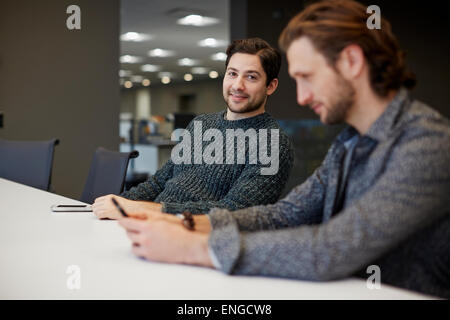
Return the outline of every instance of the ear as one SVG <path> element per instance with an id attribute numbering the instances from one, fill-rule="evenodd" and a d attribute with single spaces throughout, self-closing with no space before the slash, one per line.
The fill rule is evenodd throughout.
<path id="1" fill-rule="evenodd" d="M 339 70 L 344 77 L 348 80 L 358 78 L 361 74 L 364 68 L 365 64 L 365 58 L 364 53 L 360 46 L 355 44 L 351 44 L 346 47 L 341 51 L 339 59 L 336 65 Z"/>
<path id="2" fill-rule="evenodd" d="M 278 86 L 278 79 L 274 77 L 267 87 L 266 92 L 267 95 L 269 96 L 275 92 Z"/>

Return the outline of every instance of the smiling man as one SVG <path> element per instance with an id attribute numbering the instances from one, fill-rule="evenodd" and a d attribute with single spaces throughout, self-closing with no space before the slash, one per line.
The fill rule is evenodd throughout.
<path id="1" fill-rule="evenodd" d="M 110 200 L 113 196 L 126 211 L 133 212 L 151 209 L 171 213 L 205 213 L 214 207 L 235 210 L 261 204 L 273 203 L 277 201 L 287 181 L 293 162 L 293 149 L 289 138 L 280 128 L 277 122 L 265 110 L 268 97 L 274 93 L 278 85 L 278 75 L 281 63 L 281 55 L 264 40 L 256 38 L 233 41 L 227 49 L 226 71 L 223 81 L 223 95 L 228 108 L 223 111 L 213 114 L 206 114 L 196 117 L 187 127 L 182 143 L 174 147 L 171 158 L 167 163 L 146 181 L 119 196 L 109 195 L 97 198 L 93 205 L 94 214 L 100 218 L 116 219 L 121 216 Z M 183 162 L 179 162 L 179 145 L 188 145 L 188 150 L 182 150 L 183 158 L 189 158 Z M 266 166 L 270 157 L 270 169 Z M 223 141 L 226 136 L 226 143 L 218 143 Z M 222 155 L 226 156 L 225 162 Z"/>
<path id="2" fill-rule="evenodd" d="M 232 212 L 222 209 L 212 209 L 208 216 L 194 215 L 195 230 L 188 229 L 175 217 L 148 210 L 133 216 L 146 219 L 120 219 L 120 225 L 126 229 L 136 255 L 154 261 L 194 264 L 216 268 L 231 274 L 272 276 L 317 281 L 325 281 L 354 276 L 369 277 L 367 271 L 376 265 L 381 282 L 437 296 L 450 298 L 450 122 L 422 102 L 411 99 L 407 89 L 414 85 L 415 80 L 405 67 L 404 55 L 391 31 L 390 23 L 382 18 L 381 29 L 369 30 L 366 26 L 367 15 L 364 5 L 350 0 L 320 1 L 307 7 L 290 21 L 280 37 L 280 45 L 287 53 L 289 73 L 296 83 L 298 104 L 312 108 L 326 125 L 344 122 L 349 125 L 334 141 L 323 162 L 305 182 L 295 188 L 283 199 L 272 205 L 258 206 Z"/>

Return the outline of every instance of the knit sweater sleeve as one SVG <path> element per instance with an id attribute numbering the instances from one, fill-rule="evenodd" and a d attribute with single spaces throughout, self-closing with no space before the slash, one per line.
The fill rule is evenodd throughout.
<path id="1" fill-rule="evenodd" d="M 171 160 L 168 160 L 154 175 L 150 176 L 148 180 L 129 190 L 122 193 L 121 196 L 131 200 L 138 200 L 153 201 L 161 193 L 164 188 L 167 181 L 172 178 L 173 174 L 174 164 Z"/>
<path id="2" fill-rule="evenodd" d="M 170 158 L 154 175 L 150 176 L 148 180 L 129 190 L 120 195 L 128 199 L 133 200 L 154 201 L 160 193 L 164 190 L 166 182 L 171 179 L 174 175 L 174 169 L 175 165 Z M 186 129 L 192 133 L 193 128 L 193 124 L 195 120 L 201 120 L 203 116 L 198 116 L 189 123 Z"/>
<path id="3" fill-rule="evenodd" d="M 202 213 L 208 213 L 211 208 L 222 208 L 232 211 L 257 205 L 270 204 L 276 202 L 280 196 L 286 183 L 293 164 L 294 153 L 291 141 L 286 135 L 282 135 L 280 140 L 279 159 L 279 168 L 276 174 L 272 175 L 261 175 L 262 166 L 258 165 L 247 165 L 244 170 L 224 198 L 217 201 L 190 201 L 183 203 L 163 202 L 162 211 L 170 213 L 190 212 L 195 214 Z"/>

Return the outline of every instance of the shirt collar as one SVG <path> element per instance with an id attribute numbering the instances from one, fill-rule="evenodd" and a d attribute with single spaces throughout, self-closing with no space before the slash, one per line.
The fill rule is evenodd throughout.
<path id="1" fill-rule="evenodd" d="M 384 140 L 388 138 L 391 131 L 394 127 L 397 122 L 402 110 L 409 100 L 408 92 L 406 88 L 401 88 L 382 114 L 371 126 L 365 135 L 375 140 L 380 141 Z"/>
<path id="2" fill-rule="evenodd" d="M 386 109 L 380 116 L 371 126 L 367 132 L 364 136 L 372 139 L 376 141 L 380 141 L 384 140 L 389 137 L 391 130 L 395 125 L 402 110 L 404 105 L 409 101 L 408 91 L 404 88 L 401 88 L 393 99 L 389 104 Z M 349 126 L 345 129 L 338 135 L 337 140 L 342 143 L 344 143 L 349 140 L 353 138 L 355 135 L 359 135 L 358 131 L 351 126 Z"/>

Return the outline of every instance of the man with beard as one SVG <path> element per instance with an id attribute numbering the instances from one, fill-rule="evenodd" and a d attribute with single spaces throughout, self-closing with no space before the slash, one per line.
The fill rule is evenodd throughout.
<path id="1" fill-rule="evenodd" d="M 228 108 L 218 113 L 199 115 L 187 126 L 187 131 L 194 142 L 192 146 L 192 158 L 201 158 L 203 147 L 209 143 L 201 135 L 196 139 L 196 127 L 201 124 L 200 131 L 206 132 L 212 129 L 218 134 L 228 138 L 228 131 L 245 133 L 254 132 L 258 135 L 263 128 L 268 141 L 264 144 L 260 143 L 262 136 L 258 137 L 259 149 L 254 149 L 255 145 L 250 145 L 250 137 L 244 150 L 236 150 L 243 145 L 227 140 L 223 149 L 228 161 L 218 161 L 211 164 L 199 163 L 195 160 L 188 163 L 175 163 L 172 158 L 147 181 L 125 192 L 121 196 L 107 195 L 96 199 L 93 205 L 93 213 L 100 218 L 117 219 L 120 215 L 110 198 L 114 198 L 126 211 L 133 212 L 149 209 L 171 213 L 180 213 L 184 212 L 197 213 L 207 212 L 214 207 L 235 210 L 261 204 L 269 204 L 277 201 L 287 181 L 293 162 L 293 148 L 287 135 L 283 133 L 278 124 L 265 110 L 268 97 L 275 92 L 278 85 L 278 75 L 281 63 L 281 54 L 262 39 L 253 38 L 233 41 L 227 49 L 226 72 L 223 81 L 223 95 Z M 251 161 L 256 152 L 250 150 L 258 150 L 261 158 L 261 152 L 275 156 L 276 166 L 272 173 L 264 173 L 264 161 Z M 238 154 L 245 151 L 245 159 L 239 159 Z M 235 155 L 236 161 L 229 161 L 229 154 Z M 199 139 L 201 146 L 194 145 Z"/>
<path id="2" fill-rule="evenodd" d="M 152 211 L 138 213 L 146 219 L 124 218 L 119 222 L 132 242 L 134 254 L 152 261 L 193 264 L 217 268 L 228 274 L 273 276 L 316 281 L 325 281 L 354 276 L 368 277 L 373 270 L 378 270 L 380 282 L 450 299 L 450 121 L 423 103 L 410 98 L 408 91 L 415 83 L 414 77 L 406 70 L 404 56 L 387 20 L 381 18 L 381 29 L 368 29 L 366 7 L 353 0 L 318 1 L 307 7 L 290 21 L 280 37 L 280 45 L 287 54 L 289 75 L 296 81 L 298 104 L 311 107 L 325 124 L 345 122 L 348 126 L 335 140 L 321 165 L 304 183 L 296 187 L 283 199 L 272 205 L 258 206 L 232 212 L 222 209 L 212 209 L 208 215 L 194 215 L 195 231 L 189 230 L 175 217 Z"/>

